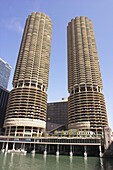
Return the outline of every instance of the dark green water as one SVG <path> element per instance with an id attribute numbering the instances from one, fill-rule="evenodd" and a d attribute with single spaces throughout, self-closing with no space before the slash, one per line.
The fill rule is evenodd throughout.
<path id="1" fill-rule="evenodd" d="M 42 155 L 37 155 L 37 154 L 34 156 L 30 154 L 24 155 L 20 154 L 6 153 L 0 153 L 0 170 L 113 170 L 113 158 L 109 159 L 107 158 L 101 159 L 97 157 L 88 157 L 86 160 L 84 157 L 80 157 L 74 156 L 72 159 L 68 156 L 59 156 L 59 158 L 54 155 L 48 155 L 45 157 Z"/>

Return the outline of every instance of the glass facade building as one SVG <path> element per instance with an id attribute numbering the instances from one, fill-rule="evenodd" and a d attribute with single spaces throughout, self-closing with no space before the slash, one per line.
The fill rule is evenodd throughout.
<path id="1" fill-rule="evenodd" d="M 68 101 L 63 101 L 62 99 L 62 102 L 56 102 L 48 103 L 47 106 L 47 120 L 48 126 L 48 128 L 50 123 L 51 127 L 53 122 L 53 125 L 56 124 L 58 126 L 62 125 L 66 127 L 64 128 L 67 129 L 68 125 Z M 54 130 L 54 126 L 53 127 Z"/>
<path id="2" fill-rule="evenodd" d="M 1 86 L 5 89 L 7 89 L 9 79 L 11 70 L 11 66 L 0 58 L 0 86 Z"/>
<path id="3" fill-rule="evenodd" d="M 0 86 L 0 134 L 3 130 L 3 125 L 6 112 L 7 105 L 9 96 L 9 91 L 8 91 Z"/>

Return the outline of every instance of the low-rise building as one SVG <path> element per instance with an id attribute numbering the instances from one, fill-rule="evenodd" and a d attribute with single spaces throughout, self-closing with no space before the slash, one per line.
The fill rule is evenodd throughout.
<path id="1" fill-rule="evenodd" d="M 47 121 L 46 130 L 49 131 L 53 129 L 53 130 L 56 129 L 57 131 L 57 126 L 55 125 L 58 125 L 58 129 L 61 125 L 63 128 L 63 129 L 67 129 L 68 125 L 68 102 L 67 98 L 62 98 L 62 101 L 61 102 L 57 102 L 49 103 L 47 105 Z"/>

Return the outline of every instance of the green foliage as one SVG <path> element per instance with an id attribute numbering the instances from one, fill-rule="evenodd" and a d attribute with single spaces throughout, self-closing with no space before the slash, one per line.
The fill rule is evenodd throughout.
<path id="1" fill-rule="evenodd" d="M 68 133 L 69 136 L 72 136 L 73 134 L 72 130 L 69 130 Z"/>
<path id="2" fill-rule="evenodd" d="M 38 136 L 41 137 L 41 136 L 40 132 Z"/>
<path id="3" fill-rule="evenodd" d="M 54 134 L 56 137 L 58 133 L 57 129 L 54 133 Z"/>
<path id="4" fill-rule="evenodd" d="M 77 136 L 79 135 L 79 130 L 78 128 L 76 132 Z"/>
<path id="5" fill-rule="evenodd" d="M 65 134 L 64 130 L 62 130 L 61 135 L 64 136 Z"/>
<path id="6" fill-rule="evenodd" d="M 84 129 L 84 135 L 88 134 L 87 133 L 86 129 Z"/>

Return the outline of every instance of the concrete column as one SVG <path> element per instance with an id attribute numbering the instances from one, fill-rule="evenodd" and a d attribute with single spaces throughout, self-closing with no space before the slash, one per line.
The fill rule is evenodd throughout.
<path id="1" fill-rule="evenodd" d="M 2 148 L 3 151 L 4 147 L 5 143 L 3 143 Z"/>
<path id="2" fill-rule="evenodd" d="M 80 91 L 80 85 L 79 87 L 79 93 Z"/>
<path id="3" fill-rule="evenodd" d="M 22 86 L 23 88 L 24 86 L 24 80 Z"/>
<path id="4" fill-rule="evenodd" d="M 43 130 L 41 128 L 41 133 L 40 133 L 42 137 Z"/>
<path id="5" fill-rule="evenodd" d="M 102 157 L 101 145 L 99 145 L 99 156 Z"/>
<path id="6" fill-rule="evenodd" d="M 11 127 L 9 127 L 8 136 L 10 136 Z"/>
<path id="7" fill-rule="evenodd" d="M 31 136 L 32 138 L 33 131 L 33 127 L 31 127 Z"/>
<path id="8" fill-rule="evenodd" d="M 34 154 L 35 152 L 35 143 L 34 145 Z"/>
<path id="9" fill-rule="evenodd" d="M 56 156 L 59 156 L 59 145 L 57 145 L 57 149 Z"/>
<path id="10" fill-rule="evenodd" d="M 17 84 L 17 89 L 18 87 L 18 82 Z"/>
<path id="11" fill-rule="evenodd" d="M 21 149 L 24 149 L 23 142 L 21 145 Z"/>
<path id="12" fill-rule="evenodd" d="M 38 88 L 38 83 L 36 83 L 36 88 Z"/>
<path id="13" fill-rule="evenodd" d="M 75 87 L 73 89 L 74 91 L 74 95 L 75 93 Z"/>
<path id="14" fill-rule="evenodd" d="M 44 155 L 47 155 L 47 144 L 45 144 L 45 148 Z"/>
<path id="15" fill-rule="evenodd" d="M 23 134 L 23 138 L 25 134 L 25 127 L 24 125 Z"/>
<path id="16" fill-rule="evenodd" d="M 72 149 L 72 145 L 70 145 L 70 157 L 74 156 L 73 155 Z"/>
<path id="17" fill-rule="evenodd" d="M 99 92 L 99 88 L 97 86 L 97 92 Z"/>
<path id="18" fill-rule="evenodd" d="M 43 85 L 41 85 L 41 89 L 43 92 Z"/>
<path id="19" fill-rule="evenodd" d="M 37 129 L 37 135 L 39 135 L 39 129 Z"/>
<path id="20" fill-rule="evenodd" d="M 15 137 L 17 133 L 17 125 L 15 131 Z"/>
<path id="21" fill-rule="evenodd" d="M 28 87 L 31 87 L 31 83 L 29 83 Z"/>
<path id="22" fill-rule="evenodd" d="M 85 91 L 87 91 L 87 87 L 85 83 Z"/>
<path id="23" fill-rule="evenodd" d="M 87 157 L 87 150 L 85 149 L 87 149 L 85 144 L 84 146 L 84 157 Z"/>
<path id="24" fill-rule="evenodd" d="M 13 143 L 13 150 L 15 150 L 15 143 Z"/>
<path id="25" fill-rule="evenodd" d="M 8 150 L 8 144 L 7 142 L 5 151 L 7 152 Z"/>
<path id="26" fill-rule="evenodd" d="M 7 128 L 6 126 L 5 133 L 5 137 L 7 132 Z"/>
<path id="27" fill-rule="evenodd" d="M 25 142 L 24 144 L 24 151 L 25 149 Z"/>
<path id="28" fill-rule="evenodd" d="M 35 145 L 34 143 L 34 148 L 31 153 L 34 154 L 35 154 Z"/>
<path id="29" fill-rule="evenodd" d="M 50 152 L 50 145 L 48 145 L 48 152 Z"/>
<path id="30" fill-rule="evenodd" d="M 35 143 L 34 145 L 34 152 L 35 150 Z"/>
<path id="31" fill-rule="evenodd" d="M 5 147 L 5 143 L 3 143 L 2 148 L 1 152 L 2 150 L 3 154 L 5 152 L 4 145 Z"/>

